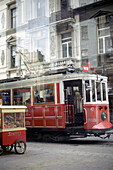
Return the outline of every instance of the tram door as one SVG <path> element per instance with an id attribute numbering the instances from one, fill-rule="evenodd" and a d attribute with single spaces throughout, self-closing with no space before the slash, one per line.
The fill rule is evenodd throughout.
<path id="1" fill-rule="evenodd" d="M 82 126 L 84 125 L 83 112 L 83 108 L 82 91 L 82 80 L 73 80 L 71 81 L 65 81 L 64 84 L 65 101 L 65 106 L 66 122 L 68 124 L 74 124 L 76 126 Z"/>
<path id="2" fill-rule="evenodd" d="M 109 103 L 110 115 L 110 121 L 113 125 L 113 96 L 109 95 Z"/>

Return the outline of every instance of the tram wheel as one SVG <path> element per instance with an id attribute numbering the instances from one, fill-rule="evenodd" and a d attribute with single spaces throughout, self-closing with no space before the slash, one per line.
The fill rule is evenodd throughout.
<path id="1" fill-rule="evenodd" d="M 4 152 L 10 152 L 13 148 L 13 143 L 12 145 L 8 145 L 4 146 L 3 147 Z"/>
<path id="2" fill-rule="evenodd" d="M 45 142 L 52 142 L 51 137 L 50 139 L 50 134 L 43 134 L 42 140 Z"/>
<path id="3" fill-rule="evenodd" d="M 20 139 L 21 140 L 17 140 L 14 147 L 15 148 L 15 152 L 18 154 L 24 154 L 24 153 L 26 149 L 26 144 L 24 140 Z"/>

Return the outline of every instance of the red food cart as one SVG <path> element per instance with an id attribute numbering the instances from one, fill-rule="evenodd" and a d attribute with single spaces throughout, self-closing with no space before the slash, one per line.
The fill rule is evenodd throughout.
<path id="1" fill-rule="evenodd" d="M 16 153 L 21 154 L 23 154 L 25 152 L 26 148 L 26 136 L 25 119 L 25 112 L 26 106 L 0 106 L 0 155 L 4 152 L 10 152 L 14 146 L 14 148 Z"/>

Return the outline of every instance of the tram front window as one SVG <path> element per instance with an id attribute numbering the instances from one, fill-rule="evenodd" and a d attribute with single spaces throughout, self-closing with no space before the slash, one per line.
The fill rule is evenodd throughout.
<path id="1" fill-rule="evenodd" d="M 103 95 L 103 101 L 106 101 L 106 90 L 105 83 L 102 83 Z"/>
<path id="2" fill-rule="evenodd" d="M 97 100 L 101 100 L 101 86 L 100 82 L 96 82 L 97 95 Z"/>
<path id="3" fill-rule="evenodd" d="M 96 100 L 95 87 L 95 82 L 96 81 L 92 80 L 92 101 L 96 101 Z"/>
<path id="4" fill-rule="evenodd" d="M 85 80 L 85 85 L 86 97 L 86 102 L 90 102 L 90 91 L 89 80 L 87 80 L 86 82 Z"/>

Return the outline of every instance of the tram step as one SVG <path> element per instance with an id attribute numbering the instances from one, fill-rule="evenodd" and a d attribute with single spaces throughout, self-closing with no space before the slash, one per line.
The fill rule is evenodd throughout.
<path id="1" fill-rule="evenodd" d="M 85 136 L 86 135 L 82 135 L 76 134 L 78 135 L 70 135 L 69 139 L 70 138 L 84 138 Z"/>
<path id="2" fill-rule="evenodd" d="M 82 126 L 78 126 L 72 127 L 71 126 L 66 128 L 70 129 L 84 129 L 84 126 L 80 125 Z"/>

